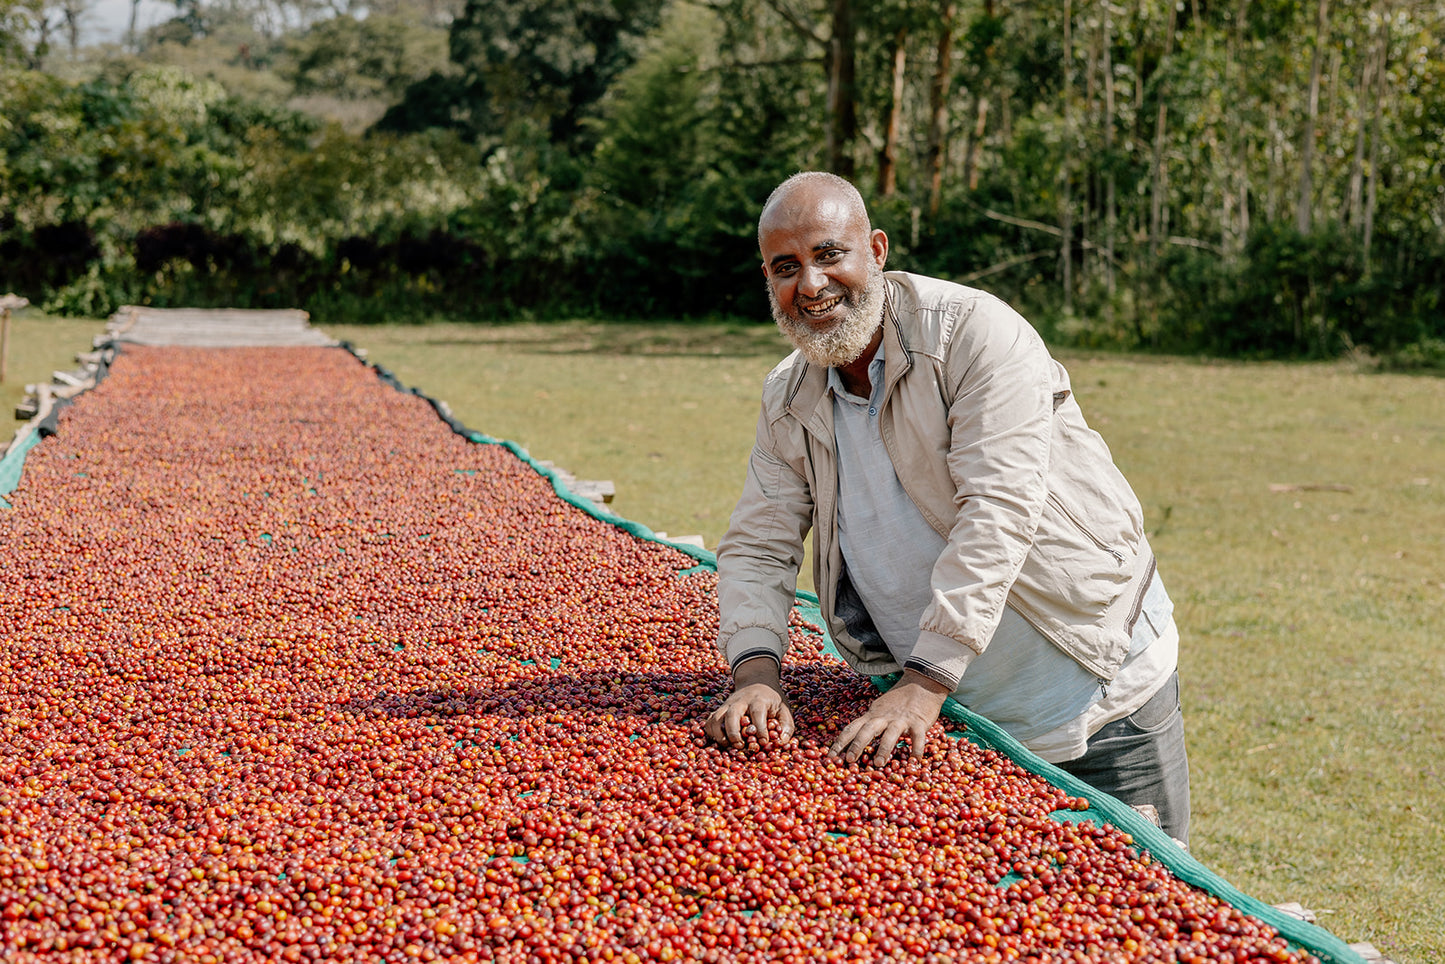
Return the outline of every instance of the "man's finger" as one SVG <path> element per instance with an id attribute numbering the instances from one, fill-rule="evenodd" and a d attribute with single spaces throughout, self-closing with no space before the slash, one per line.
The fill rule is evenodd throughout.
<path id="1" fill-rule="evenodd" d="M 841 756 L 857 731 L 863 724 L 863 718 L 852 721 L 844 727 L 829 747 L 829 752 L 834 755 Z"/>
<path id="2" fill-rule="evenodd" d="M 743 746 L 743 739 L 741 725 L 742 718 L 745 714 L 746 707 L 735 704 L 730 704 L 726 706 L 725 730 L 729 744 L 735 747 Z"/>
<path id="3" fill-rule="evenodd" d="M 927 740 L 927 728 L 915 726 L 911 733 L 911 755 L 915 758 L 920 758 L 924 755 L 924 751 Z"/>
<path id="4" fill-rule="evenodd" d="M 772 743 L 769 723 L 773 720 L 778 720 L 778 743 L 786 742 L 791 738 L 794 726 L 793 719 L 786 702 L 771 700 L 759 700 L 750 707 L 750 716 L 760 744 L 766 746 Z"/>
<path id="5" fill-rule="evenodd" d="M 705 722 L 704 731 L 707 737 L 715 742 L 722 742 L 725 737 L 721 724 L 721 720 L 722 708 L 712 713 Z"/>
<path id="6" fill-rule="evenodd" d="M 789 706 L 785 703 L 779 707 L 778 719 L 780 723 L 779 732 L 780 742 L 786 743 L 792 739 L 794 733 L 795 727 L 794 719 Z"/>
<path id="7" fill-rule="evenodd" d="M 756 700 L 748 706 L 748 715 L 749 721 L 758 741 L 761 746 L 767 746 L 770 742 L 768 723 L 771 707 L 766 701 Z"/>
<path id="8" fill-rule="evenodd" d="M 888 725 L 878 740 L 878 745 L 873 761 L 876 766 L 882 766 L 888 762 L 900 738 L 907 728 L 904 724 L 894 721 Z"/>
<path id="9" fill-rule="evenodd" d="M 870 745 L 884 730 L 887 724 L 883 721 L 865 718 L 861 722 L 861 726 L 844 753 L 844 758 L 851 763 L 863 757 L 867 752 Z"/>

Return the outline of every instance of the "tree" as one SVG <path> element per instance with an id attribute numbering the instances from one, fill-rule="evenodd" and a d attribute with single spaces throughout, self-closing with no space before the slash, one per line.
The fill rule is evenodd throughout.
<path id="1" fill-rule="evenodd" d="M 346 13 L 317 22 L 285 42 L 289 61 L 281 70 L 299 95 L 320 93 L 348 100 L 380 96 L 395 100 L 404 96 L 407 87 L 434 72 L 446 70 L 446 35 L 438 29 L 420 26 L 408 19 L 376 14 L 360 20 Z"/>
<path id="2" fill-rule="evenodd" d="M 500 134 L 514 121 L 526 119 L 547 125 L 555 141 L 567 144 L 580 134 L 584 117 L 606 91 L 613 79 L 632 62 L 641 39 L 659 23 L 663 0 L 469 0 L 450 30 L 450 57 L 463 73 L 462 89 L 485 104 L 473 117 L 485 133 Z"/>
<path id="3" fill-rule="evenodd" d="M 789 83 L 812 86 L 817 75 L 822 84 L 821 166 L 841 176 L 852 178 L 856 174 L 858 141 L 860 133 L 859 100 L 864 93 L 859 78 L 859 45 L 866 24 L 889 23 L 883 32 L 892 38 L 903 21 L 897 12 L 910 6 L 907 1 L 861 7 L 852 0 L 813 0 L 799 4 L 783 0 L 716 0 L 708 5 L 721 12 L 733 36 L 749 36 L 742 43 L 725 45 L 738 52 L 746 51 L 753 63 L 777 63 L 780 56 L 794 57 Z"/>
<path id="4" fill-rule="evenodd" d="M 11 67 L 31 64 L 31 53 L 34 33 L 43 16 L 44 0 L 0 0 L 0 66 Z"/>
<path id="5" fill-rule="evenodd" d="M 86 17 L 89 4 L 88 0 L 61 0 L 57 5 L 56 14 L 59 25 L 64 29 L 68 48 L 72 58 L 78 54 L 80 45 L 80 33 L 82 22 Z"/>
<path id="6" fill-rule="evenodd" d="M 67 28 L 72 53 L 78 44 L 79 19 L 84 15 L 85 0 L 0 0 L 0 67 L 16 66 L 34 70 L 43 70 L 52 49 L 52 36 L 63 27 Z"/>

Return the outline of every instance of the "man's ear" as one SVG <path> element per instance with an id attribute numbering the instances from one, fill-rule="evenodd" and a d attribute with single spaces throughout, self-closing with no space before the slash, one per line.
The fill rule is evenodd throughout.
<path id="1" fill-rule="evenodd" d="M 873 229 L 870 235 L 870 248 L 875 263 L 881 268 L 886 264 L 889 245 L 886 233 L 881 229 Z"/>

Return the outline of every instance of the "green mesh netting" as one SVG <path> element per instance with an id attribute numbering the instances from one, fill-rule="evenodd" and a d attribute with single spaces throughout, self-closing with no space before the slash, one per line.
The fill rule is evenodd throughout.
<path id="1" fill-rule="evenodd" d="M 41 440 L 38 432 L 30 431 L 10 446 L 0 460 L 0 508 L 11 508 L 10 504 L 4 497 L 11 494 L 18 487 L 26 454 Z"/>
<path id="2" fill-rule="evenodd" d="M 44 416 L 36 416 L 27 425 L 11 444 L 0 459 L 0 509 L 12 508 L 10 504 L 4 497 L 14 492 L 19 485 L 26 453 L 46 437 L 56 433 L 60 412 L 79 395 L 72 395 L 65 399 L 56 400 Z M 94 369 L 91 389 L 109 375 L 110 358 L 115 350 L 112 345 L 98 346 L 101 352 L 100 358 Z M 88 388 L 78 394 L 84 394 Z"/>

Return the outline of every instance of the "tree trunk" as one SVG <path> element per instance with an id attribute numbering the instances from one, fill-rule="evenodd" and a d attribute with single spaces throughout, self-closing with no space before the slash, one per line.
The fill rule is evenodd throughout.
<path id="1" fill-rule="evenodd" d="M 1362 243 L 1363 272 L 1367 278 L 1371 272 L 1371 247 L 1377 196 L 1378 172 L 1383 106 L 1388 78 L 1387 70 L 1390 38 L 1390 9 L 1387 3 L 1383 20 L 1375 80 L 1374 111 L 1370 135 L 1368 175 L 1364 212 Z"/>
<path id="2" fill-rule="evenodd" d="M 895 35 L 892 56 L 892 89 L 885 130 L 884 144 L 880 152 L 878 168 L 878 192 L 881 197 L 890 197 L 896 193 L 897 179 L 897 157 L 905 82 L 907 28 L 902 28 Z"/>
<path id="3" fill-rule="evenodd" d="M 1300 172 L 1299 193 L 1296 210 L 1296 228 L 1302 235 L 1311 231 L 1313 189 L 1312 172 L 1316 123 L 1318 118 L 1320 87 L 1327 27 L 1328 0 L 1319 0 L 1316 21 L 1315 41 L 1312 62 L 1305 122 L 1300 149 Z"/>
<path id="4" fill-rule="evenodd" d="M 1223 183 L 1220 193 L 1220 215 L 1219 219 L 1221 250 L 1229 253 L 1233 248 L 1231 241 L 1234 236 L 1234 213 L 1236 180 L 1235 173 L 1238 142 L 1233 129 L 1227 127 L 1224 135 L 1227 170 L 1222 179 Z M 1235 22 L 1225 38 L 1225 53 L 1222 69 L 1221 87 L 1226 98 L 1234 96 L 1235 72 L 1234 68 L 1238 61 L 1239 53 L 1237 16 L 1239 11 L 1236 7 Z"/>
<path id="5" fill-rule="evenodd" d="M 852 150 L 857 131 L 856 92 L 856 50 L 857 38 L 851 0 L 832 0 L 832 30 L 828 50 L 828 91 L 827 95 L 828 125 L 826 144 L 829 169 L 840 176 L 851 179 L 855 168 Z"/>
<path id="6" fill-rule="evenodd" d="M 977 89 L 973 91 L 974 105 L 973 109 L 974 123 L 970 129 L 965 150 L 965 158 L 964 179 L 970 192 L 976 191 L 978 186 L 980 157 L 987 130 L 987 120 L 990 107 L 991 93 L 991 85 L 980 79 Z M 984 15 L 991 19 L 995 17 L 995 0 L 984 0 Z"/>
<path id="7" fill-rule="evenodd" d="M 1235 219 L 1233 224 L 1234 244 L 1224 249 L 1235 258 L 1243 252 L 1247 243 L 1250 226 L 1251 187 L 1248 152 L 1244 124 L 1232 127 L 1235 159 L 1234 175 Z M 1233 52 L 1229 59 L 1232 64 L 1244 48 L 1244 41 L 1247 11 L 1250 0 L 1239 0 L 1236 12 L 1234 28 L 1231 38 Z M 1241 71 L 1239 95 L 1242 100 L 1245 94 L 1244 85 L 1247 81 L 1247 71 Z"/>
<path id="8" fill-rule="evenodd" d="M 1079 238 L 1081 283 L 1086 284 L 1097 270 L 1096 263 L 1102 248 L 1092 240 L 1103 192 L 1098 159 L 1091 156 L 1094 148 L 1087 133 L 1079 136 L 1079 147 L 1087 159 L 1082 161 L 1084 194 L 1080 206 Z M 1095 29 L 1087 32 L 1087 51 L 1084 74 L 1084 87 L 1081 110 L 1085 128 L 1090 131 L 1098 125 L 1102 84 L 1099 72 L 1101 53 L 1099 46 L 1101 33 Z"/>
<path id="9" fill-rule="evenodd" d="M 1330 45 L 1328 56 L 1328 62 L 1327 81 L 1322 92 L 1324 99 L 1324 105 L 1321 112 L 1326 118 L 1333 117 L 1337 112 L 1337 103 L 1340 87 L 1339 78 L 1343 65 L 1343 56 L 1341 50 Z"/>
<path id="10" fill-rule="evenodd" d="M 989 98 L 980 92 L 974 95 L 975 102 L 974 111 L 975 122 L 969 133 L 965 157 L 965 178 L 969 192 L 976 191 L 978 186 L 980 153 L 987 129 L 987 118 L 989 110 Z"/>
<path id="11" fill-rule="evenodd" d="M 138 52 L 137 28 L 138 16 L 138 9 L 142 0 L 131 0 L 129 18 L 126 36 L 127 44 L 132 52 Z"/>
<path id="12" fill-rule="evenodd" d="M 1356 134 L 1348 181 L 1348 191 L 1345 220 L 1350 226 L 1358 226 L 1362 215 L 1364 168 L 1366 153 L 1367 132 L 1369 127 L 1369 97 L 1375 86 L 1374 73 L 1379 47 L 1374 47 L 1363 61 L 1356 99 L 1358 107 L 1356 122 Z"/>
<path id="13" fill-rule="evenodd" d="M 1166 198 L 1166 173 L 1163 159 L 1167 128 L 1167 100 L 1162 82 L 1154 91 L 1158 104 L 1150 169 L 1151 195 L 1149 246 L 1150 262 L 1157 261 L 1164 228 L 1164 210 Z M 1161 71 L 1169 69 L 1175 36 L 1175 9 L 1171 4 L 1165 27 L 1164 49 L 1157 70 Z"/>
<path id="14" fill-rule="evenodd" d="M 941 203 L 944 159 L 947 136 L 947 106 L 950 90 L 953 35 L 957 12 L 957 3 L 949 2 L 944 6 L 936 51 L 935 67 L 930 87 L 930 117 L 927 146 L 927 167 L 929 178 L 929 221 L 936 219 Z"/>
<path id="15" fill-rule="evenodd" d="M 50 34 L 52 26 L 49 14 L 42 13 L 38 26 L 38 36 L 34 47 L 27 61 L 28 70 L 39 71 L 44 69 L 45 60 L 50 51 Z"/>
<path id="16" fill-rule="evenodd" d="M 1112 326 L 1116 281 L 1114 267 L 1117 220 L 1116 178 L 1112 154 L 1114 149 L 1115 97 L 1112 54 L 1112 26 L 1109 3 L 1104 3 L 1101 27 L 1102 37 L 1101 68 L 1103 76 L 1104 118 L 1103 137 L 1107 167 L 1104 180 L 1104 262 L 1105 284 L 1108 297 L 1106 304 L 1106 316 Z"/>
<path id="17" fill-rule="evenodd" d="M 1146 37 L 1147 31 L 1144 25 L 1148 23 L 1147 0 L 1139 0 L 1137 11 L 1136 20 L 1140 25 L 1138 36 L 1134 38 L 1134 75 L 1136 82 L 1132 85 L 1134 96 L 1133 112 L 1134 120 L 1134 140 L 1141 143 L 1144 137 L 1141 125 L 1144 116 L 1145 72 Z"/>
<path id="18" fill-rule="evenodd" d="M 1064 68 L 1062 116 L 1063 134 L 1063 147 L 1058 175 L 1059 183 L 1061 242 L 1060 252 L 1063 292 L 1063 311 L 1066 318 L 1073 314 L 1073 272 L 1072 251 L 1073 217 L 1071 189 L 1073 124 L 1072 111 L 1073 89 L 1072 0 L 1063 0 L 1063 62 Z"/>
<path id="19" fill-rule="evenodd" d="M 66 0 L 62 10 L 63 22 L 66 30 L 67 42 L 72 58 L 78 53 L 81 16 L 84 12 L 84 0 Z"/>

